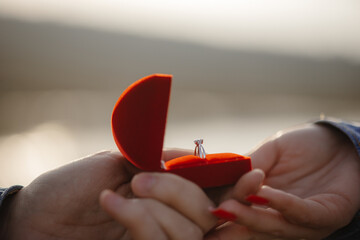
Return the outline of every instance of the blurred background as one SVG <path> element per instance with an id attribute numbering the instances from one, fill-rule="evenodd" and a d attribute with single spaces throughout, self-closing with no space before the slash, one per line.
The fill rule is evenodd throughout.
<path id="1" fill-rule="evenodd" d="M 317 119 L 321 114 L 355 121 L 360 120 L 360 2 L 356 0 L 209 0 L 149 1 L 133 0 L 129 1 L 51 0 L 0 0 L 0 186 L 8 186 L 12 184 L 27 184 L 39 174 L 89 154 L 105 149 L 116 149 L 110 129 L 110 118 L 113 106 L 124 89 L 134 81 L 152 73 L 174 74 L 164 147 L 194 148 L 193 139 L 204 138 L 204 146 L 207 152 L 232 152 L 244 154 L 264 139 L 282 129 Z"/>

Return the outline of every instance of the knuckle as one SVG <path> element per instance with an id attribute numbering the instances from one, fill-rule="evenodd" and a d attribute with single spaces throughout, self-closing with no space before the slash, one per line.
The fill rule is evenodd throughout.
<path id="1" fill-rule="evenodd" d="M 185 193 L 191 191 L 195 186 L 194 184 L 187 180 L 181 177 L 174 174 L 166 173 L 161 175 L 167 179 L 163 181 L 156 187 L 160 187 L 168 193 L 172 193 L 166 195 L 170 198 L 172 198 L 177 199 L 178 193 Z"/>
<path id="2" fill-rule="evenodd" d="M 111 151 L 109 150 L 101 150 L 94 154 L 96 157 L 96 155 L 100 156 L 103 155 L 107 155 L 111 154 Z"/>
<path id="3" fill-rule="evenodd" d="M 174 174 L 170 173 L 164 173 L 163 176 L 165 176 L 169 182 L 173 183 L 171 184 L 176 184 L 178 188 L 174 189 L 175 188 L 171 188 L 175 191 L 178 191 L 179 187 L 181 189 L 185 189 L 186 187 L 190 182 L 191 181 L 186 180 L 186 179 Z"/>

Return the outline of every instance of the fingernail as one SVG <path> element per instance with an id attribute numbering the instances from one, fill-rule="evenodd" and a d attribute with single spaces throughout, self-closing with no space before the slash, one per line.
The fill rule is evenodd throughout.
<path id="1" fill-rule="evenodd" d="M 102 202 L 106 205 L 108 209 L 115 209 L 117 208 L 119 203 L 121 202 L 122 198 L 116 194 L 112 191 L 108 190 L 104 190 L 100 195 L 100 198 Z"/>
<path id="2" fill-rule="evenodd" d="M 155 178 L 152 174 L 148 173 L 143 173 L 136 175 L 133 180 L 135 185 L 136 185 L 137 190 L 139 190 L 143 193 L 148 193 L 153 186 L 155 182 Z"/>
<path id="3" fill-rule="evenodd" d="M 237 219 L 236 215 L 225 210 L 221 209 L 217 208 L 219 209 L 210 210 L 213 215 L 220 219 L 223 219 L 229 221 L 235 221 Z"/>
<path id="4" fill-rule="evenodd" d="M 103 190 L 100 194 L 100 200 L 104 200 L 104 199 L 108 198 L 109 195 L 111 195 L 111 191 L 107 189 L 105 190 Z"/>
<path id="5" fill-rule="evenodd" d="M 245 198 L 245 200 L 251 203 L 261 205 L 267 205 L 269 204 L 269 200 L 265 198 L 255 195 L 252 194 Z"/>

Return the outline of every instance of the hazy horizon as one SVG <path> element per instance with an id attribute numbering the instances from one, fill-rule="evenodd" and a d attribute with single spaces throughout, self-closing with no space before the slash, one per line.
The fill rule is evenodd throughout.
<path id="1" fill-rule="evenodd" d="M 103 149 L 116 149 L 111 133 L 110 124 L 111 111 L 121 92 L 134 81 L 147 75 L 158 72 L 174 75 L 164 147 L 193 148 L 193 139 L 204 138 L 204 146 L 207 152 L 232 152 L 244 154 L 265 138 L 281 129 L 318 119 L 321 114 L 349 120 L 360 120 L 360 94 L 360 63 L 354 60 L 359 53 L 358 28 L 354 30 L 354 37 L 350 39 L 352 31 L 360 22 L 350 24 L 344 35 L 332 38 L 327 31 L 313 35 L 313 40 L 310 45 L 305 41 L 303 47 L 297 47 L 301 40 L 293 42 L 299 35 L 282 28 L 266 37 L 261 29 L 243 40 L 241 47 L 226 43 L 213 44 L 210 33 L 205 33 L 202 40 L 188 39 L 161 35 L 149 28 L 143 33 L 138 32 L 147 25 L 140 21 L 136 27 L 130 20 L 136 20 L 135 16 L 129 18 L 128 26 L 132 31 L 92 26 L 76 21 L 70 16 L 66 22 L 50 18 L 33 17 L 41 10 L 49 16 L 64 17 L 69 3 L 59 7 L 58 15 L 52 15 L 56 9 L 46 4 L 40 9 L 37 0 L 33 6 L 24 5 L 11 14 L 3 14 L 10 7 L 25 1 L 0 1 L 0 169 L 6 169 L 6 173 L 1 175 L 0 186 L 8 186 L 14 184 L 27 184 L 41 173 Z M 328 8 L 324 13 L 327 17 L 322 20 L 311 18 L 300 24 L 302 28 L 313 20 L 316 26 L 309 32 L 319 30 L 319 24 L 332 18 Z M 262 36 L 261 41 L 269 43 L 268 47 L 245 45 L 256 36 Z M 241 13 L 247 21 L 261 12 L 254 4 L 252 13 Z M 354 1 L 345 1 L 344 5 L 337 0 L 330 8 L 341 5 L 346 14 L 351 2 L 358 6 Z M 280 49 L 284 34 L 290 34 L 289 44 Z M 346 17 L 338 27 L 344 27 L 346 22 L 356 19 L 360 15 Z M 183 25 L 172 25 L 175 30 L 179 29 L 179 35 L 185 29 Z M 84 14 L 89 17 L 96 9 L 83 9 Z M 305 1 L 300 14 L 304 12 L 310 1 Z M 220 34 L 221 24 L 212 29 Z M 67 13 L 75 17 L 77 8 Z M 92 20 L 102 22 L 100 14 Z M 259 21 L 259 26 L 266 27 L 266 23 Z M 276 5 L 267 15 L 275 13 Z M 336 15 L 333 20 L 338 20 L 343 15 Z M 170 27 L 169 22 L 158 27 Z M 312 48 L 316 48 L 312 54 L 307 54 Z M 289 24 L 293 25 L 297 15 Z M 256 5 L 262 1 L 253 1 Z M 314 1 L 319 4 L 325 1 Z M 285 7 L 292 6 L 288 2 Z"/>
<path id="2" fill-rule="evenodd" d="M 295 0 L 291 1 L 281 0 L 268 1 L 264 0 L 227 1 L 215 0 L 209 1 L 201 0 L 169 1 L 161 0 L 147 1 L 143 0 L 123 1 L 115 1 L 111 0 L 99 1 L 77 0 L 79 1 L 63 0 L 46 1 L 36 0 L 29 1 L 23 0 L 2 0 L 0 4 L 0 16 L 38 23 L 46 22 L 63 24 L 69 26 L 86 27 L 99 30 L 103 29 L 146 37 L 156 37 L 162 39 L 193 43 L 225 49 L 257 51 L 272 53 L 279 53 L 298 56 L 312 57 L 322 60 L 336 58 L 340 58 L 355 62 L 360 64 L 360 52 L 352 50 L 360 48 L 360 2 L 356 0 Z"/>

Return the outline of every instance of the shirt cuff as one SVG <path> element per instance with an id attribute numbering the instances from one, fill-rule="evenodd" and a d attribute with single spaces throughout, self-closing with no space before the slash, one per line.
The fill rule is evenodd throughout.
<path id="1" fill-rule="evenodd" d="M 7 188 L 0 188 L 0 208 L 2 204 L 6 198 L 7 197 L 18 192 L 19 191 L 23 188 L 23 186 L 17 185 Z"/>
<path id="2" fill-rule="evenodd" d="M 326 118 L 316 122 L 317 124 L 321 124 L 330 126 L 334 127 L 344 133 L 352 142 L 356 149 L 360 158 L 360 123 L 352 122 L 345 122 L 341 120 L 333 118 Z M 358 211 L 350 224 L 338 230 L 323 240 L 347 240 L 360 239 L 360 211 Z"/>
<path id="3" fill-rule="evenodd" d="M 329 125 L 334 127 L 338 129 L 346 135 L 352 142 L 356 149 L 359 156 L 360 158 L 360 123 L 352 122 L 345 122 L 341 120 L 333 118 L 328 118 L 321 120 L 315 123 Z"/>

